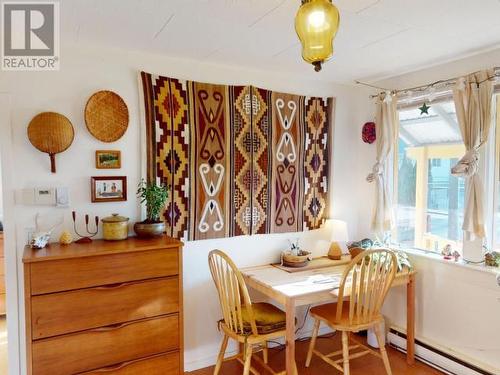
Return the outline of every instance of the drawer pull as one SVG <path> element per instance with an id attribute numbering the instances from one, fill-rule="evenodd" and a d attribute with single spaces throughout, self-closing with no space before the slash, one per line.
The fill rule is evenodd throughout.
<path id="1" fill-rule="evenodd" d="M 92 371 L 95 373 L 104 373 L 117 371 L 128 366 L 130 364 L 134 362 L 123 362 L 123 363 L 116 365 L 103 368 L 96 370 Z"/>
<path id="2" fill-rule="evenodd" d="M 133 322 L 126 322 L 124 323 L 120 323 L 111 325 L 104 327 L 96 328 L 89 331 L 93 332 L 107 332 L 117 330 L 125 327 L 129 325 L 135 323 Z"/>
<path id="3" fill-rule="evenodd" d="M 109 290 L 118 289 L 125 286 L 133 284 L 134 283 L 130 283 L 124 282 L 123 283 L 119 283 L 102 286 L 94 288 L 94 289 L 99 290 Z"/>

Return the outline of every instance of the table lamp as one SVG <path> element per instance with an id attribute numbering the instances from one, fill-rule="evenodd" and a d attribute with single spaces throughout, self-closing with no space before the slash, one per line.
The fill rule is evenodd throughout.
<path id="1" fill-rule="evenodd" d="M 331 232 L 331 243 L 328 254 L 328 258 L 335 260 L 340 260 L 343 253 L 342 249 L 339 243 L 343 243 L 345 244 L 348 240 L 348 236 L 347 223 L 341 220 L 329 219 L 328 225 Z"/>

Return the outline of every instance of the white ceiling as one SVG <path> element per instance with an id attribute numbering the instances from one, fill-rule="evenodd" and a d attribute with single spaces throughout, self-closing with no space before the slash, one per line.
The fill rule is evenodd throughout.
<path id="1" fill-rule="evenodd" d="M 300 47 L 294 28 L 294 17 L 301 0 L 63 0 L 61 4 L 61 38 L 63 43 L 74 45 L 93 44 L 145 51 L 178 57 L 270 70 L 288 71 L 335 82 L 352 82 L 356 79 L 375 81 L 500 46 L 500 0 L 334 0 L 341 13 L 341 25 L 336 39 L 334 56 L 324 67 L 322 73 L 317 73 L 300 58 Z"/>

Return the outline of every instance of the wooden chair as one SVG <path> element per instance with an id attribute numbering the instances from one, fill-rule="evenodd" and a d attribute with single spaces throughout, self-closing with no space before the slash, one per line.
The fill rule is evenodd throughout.
<path id="1" fill-rule="evenodd" d="M 244 367 L 243 375 L 247 375 L 251 372 L 256 375 L 260 375 L 251 365 L 251 360 L 255 349 L 263 351 L 263 359 L 255 355 L 256 361 L 272 374 L 279 375 L 285 374 L 285 371 L 278 373 L 274 372 L 268 364 L 268 358 L 267 341 L 276 339 L 285 336 L 286 320 L 285 313 L 273 305 L 266 303 L 252 303 L 244 280 L 240 272 L 232 260 L 223 252 L 219 250 L 209 252 L 208 260 L 211 273 L 218 292 L 223 318 L 219 323 L 220 329 L 225 333 L 214 371 L 214 375 L 219 373 L 223 361 L 237 359 Z M 243 348 L 240 354 L 224 359 L 224 355 L 226 350 L 229 338 L 236 340 Z"/>
<path id="2" fill-rule="evenodd" d="M 372 354 L 382 359 L 387 375 L 392 374 L 388 357 L 383 342 L 383 334 L 380 330 L 380 323 L 383 319 L 380 310 L 393 281 L 397 270 L 397 259 L 393 252 L 386 250 L 374 250 L 361 253 L 354 258 L 343 274 L 339 288 L 338 302 L 314 307 L 311 310 L 311 315 L 315 320 L 313 333 L 306 361 L 306 367 L 309 367 L 313 354 L 317 355 L 326 362 L 345 374 L 349 375 L 349 360 L 361 357 L 367 354 Z M 342 332 L 342 350 L 330 353 L 325 355 L 314 349 L 321 321 L 325 323 L 333 329 Z M 376 352 L 354 339 L 350 333 L 368 329 L 373 328 L 376 334 L 380 349 L 380 353 Z M 362 350 L 355 353 L 350 354 L 350 350 Z M 349 340 L 353 341 L 354 345 L 349 345 Z M 340 359 L 333 358 L 342 355 Z"/>

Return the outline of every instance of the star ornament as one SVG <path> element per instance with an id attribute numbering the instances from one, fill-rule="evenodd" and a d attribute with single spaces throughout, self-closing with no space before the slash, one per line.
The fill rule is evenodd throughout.
<path id="1" fill-rule="evenodd" d="M 432 106 L 428 106 L 427 103 L 425 103 L 420 107 L 418 108 L 420 111 L 421 112 L 420 115 L 427 114 L 429 114 L 429 112 L 428 112 L 431 107 Z"/>

